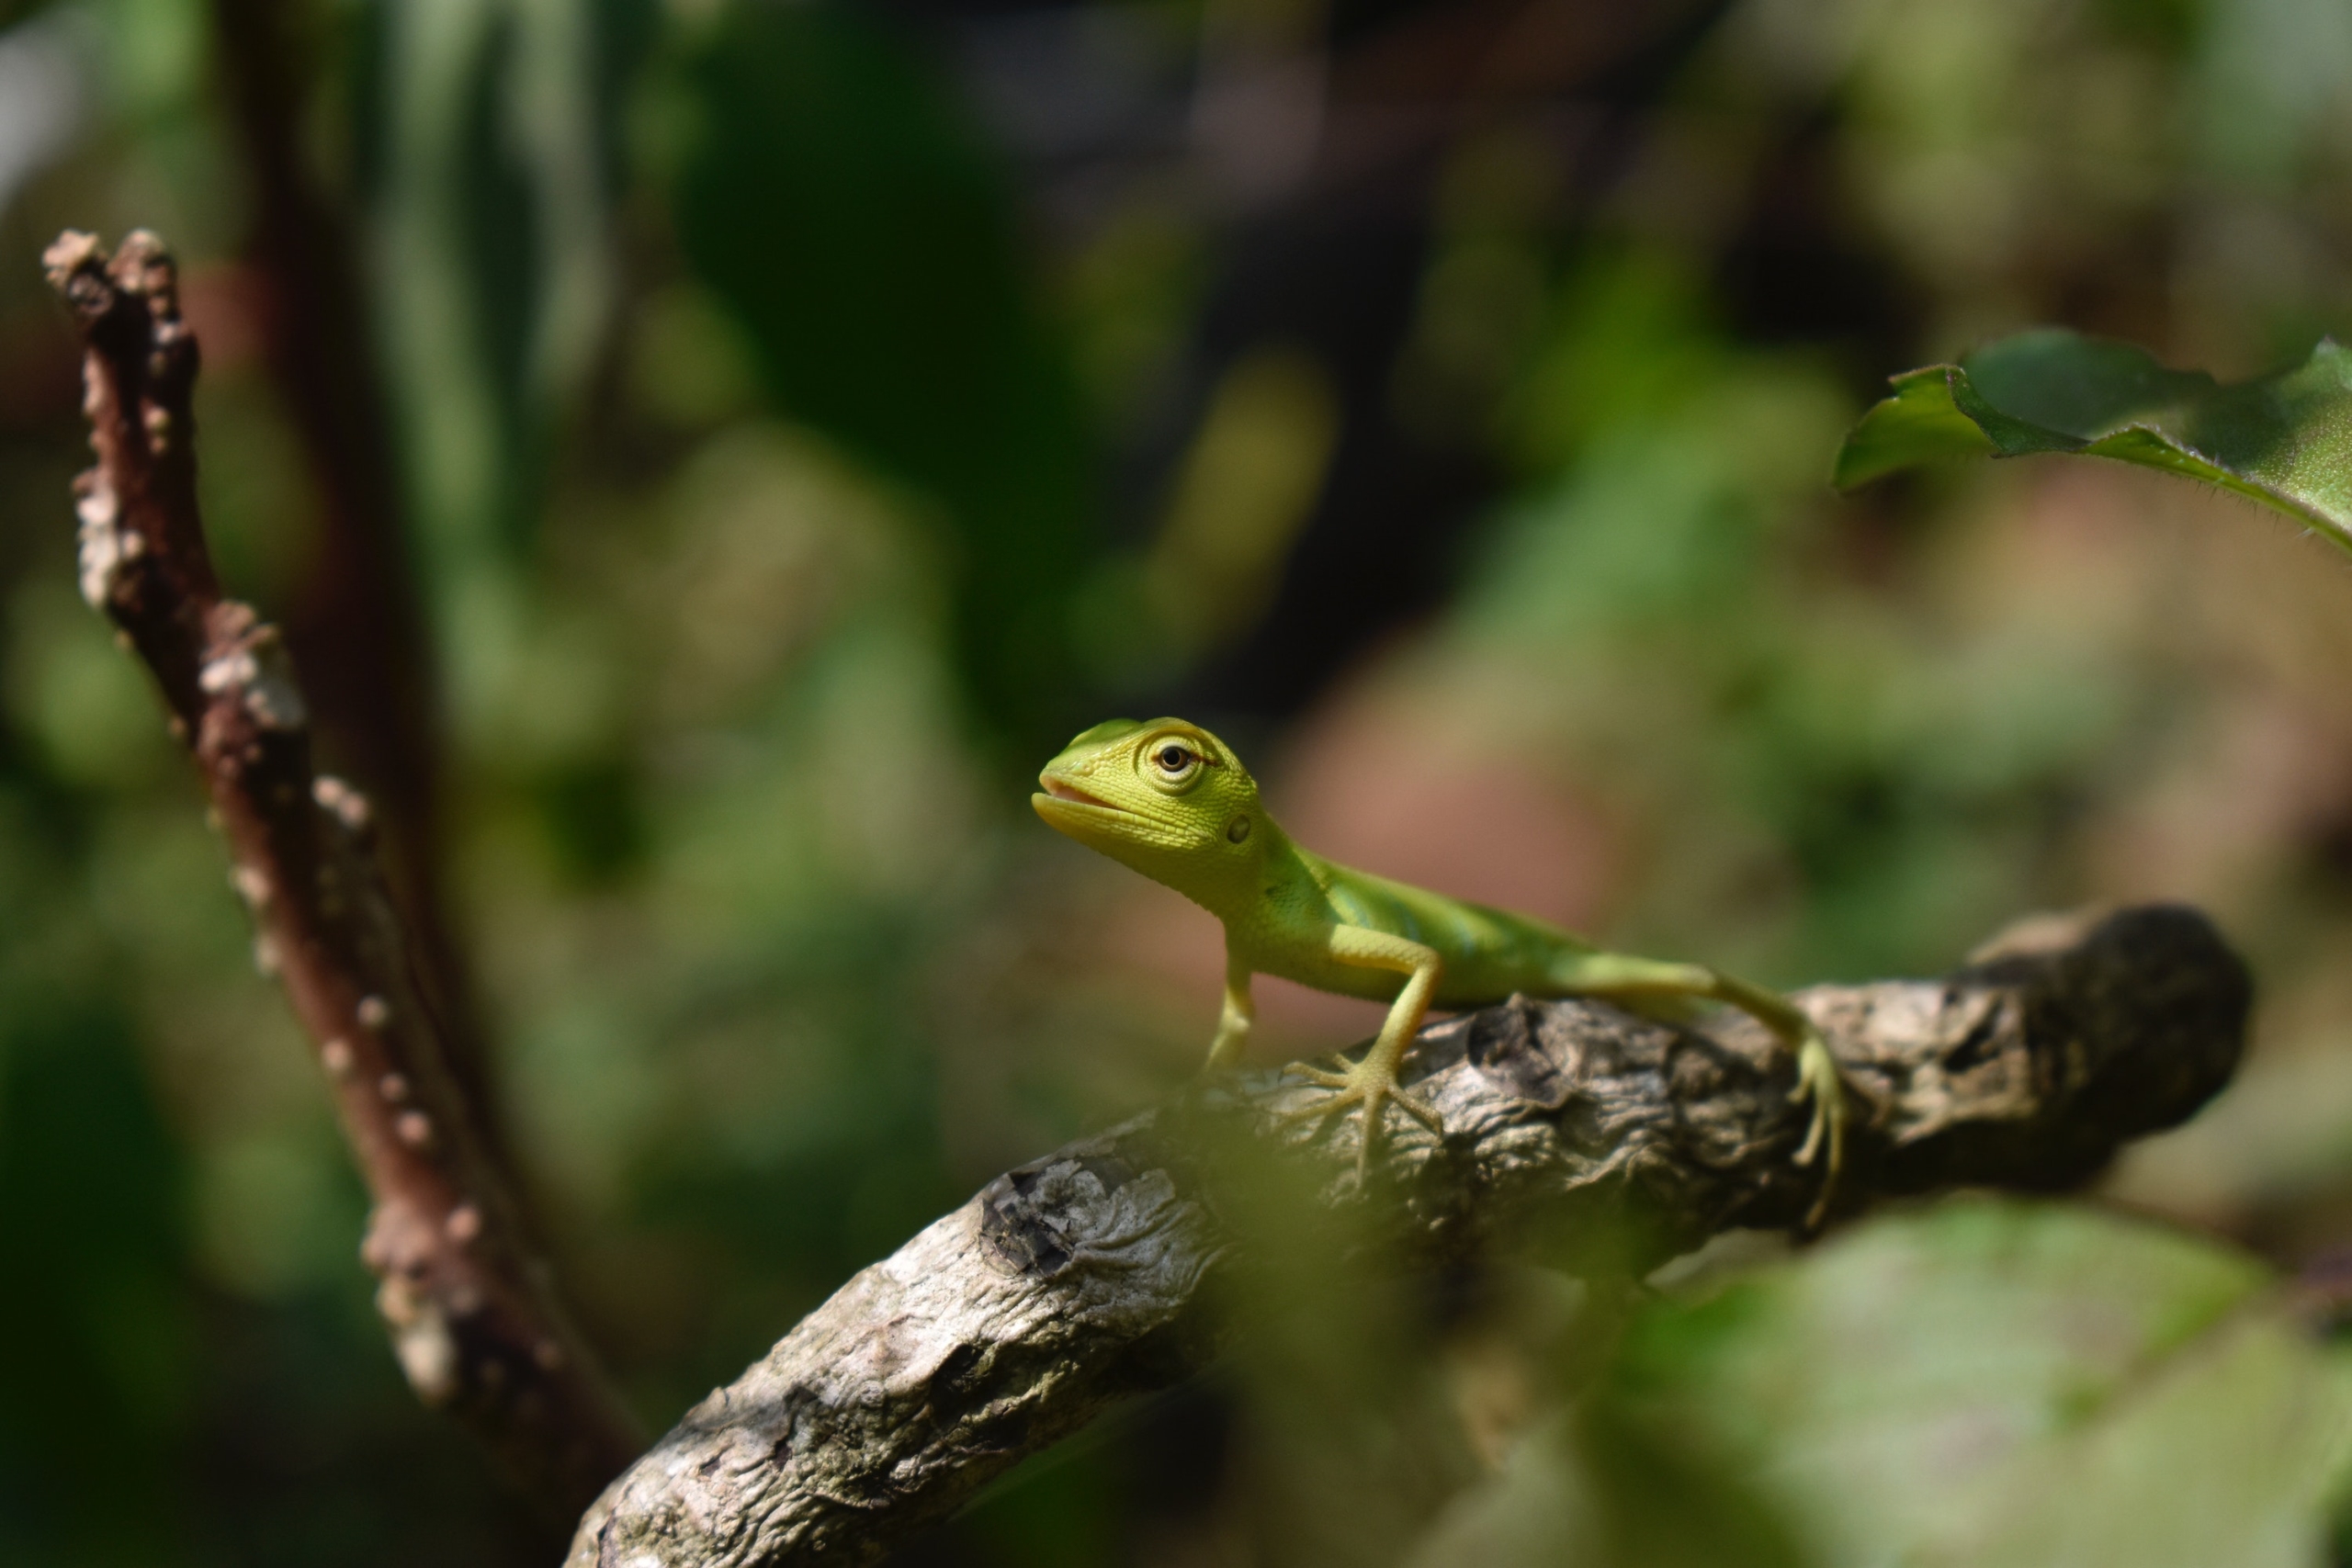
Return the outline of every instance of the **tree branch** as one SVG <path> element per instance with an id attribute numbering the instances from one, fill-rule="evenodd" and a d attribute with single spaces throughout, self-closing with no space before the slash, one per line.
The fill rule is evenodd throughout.
<path id="1" fill-rule="evenodd" d="M 279 978 L 332 1080 L 340 1118 L 375 1204 L 362 1256 L 381 1280 L 377 1299 L 406 1377 L 425 1402 L 450 1409 L 546 1506 L 574 1512 L 641 1447 L 527 1243 L 515 1203 L 485 1146 L 479 1114 L 451 1070 L 445 1035 L 416 986 L 401 924 L 376 865 L 368 803 L 339 780 L 313 776 L 308 714 L 276 629 L 220 592 L 196 501 L 191 394 L 198 367 L 197 343 L 179 317 L 174 265 L 155 237 L 140 231 L 109 260 L 92 235 L 67 232 L 44 255 L 51 281 L 71 307 L 85 346 L 85 409 L 97 463 L 77 479 L 82 592 L 112 620 L 157 679 L 174 735 L 193 752 L 232 858 L 232 882 L 254 915 L 257 965 Z"/>
<path id="2" fill-rule="evenodd" d="M 867 1562 L 1123 1397 L 1181 1382 L 1215 1355 L 1222 1328 L 1204 1297 L 1247 1244 L 1232 1224 L 1255 1161 L 1232 1156 L 1275 1143 L 1317 1183 L 1322 1206 L 1353 1212 L 1394 1259 L 1426 1268 L 1539 1239 L 1545 1260 L 1581 1269 L 1645 1271 L 1729 1228 L 1794 1226 L 1812 1201 L 1812 1178 L 1791 1165 L 1807 1113 L 1790 1102 L 1791 1062 L 1744 1018 L 1704 1035 L 1592 1004 L 1516 1000 L 1425 1029 L 1406 1074 L 1443 1114 L 1443 1142 L 1396 1116 L 1367 1187 L 1353 1177 L 1359 1117 L 1269 1133 L 1273 1116 L 1327 1093 L 1259 1072 L 1220 1082 L 1005 1175 L 838 1292 L 732 1385 L 714 1392 L 605 1493 L 574 1536 L 569 1568 L 743 1568 Z M 2194 910 L 2154 906 L 2088 921 L 2047 922 L 1944 979 L 1818 987 L 1801 995 L 1862 1094 L 1838 1210 L 1960 1183 L 2047 1190 L 2081 1181 L 2128 1139 L 2181 1121 L 2228 1080 L 2240 1054 L 2251 987 L 2243 965 Z M 1216 1149 L 1219 1129 L 1256 1140 Z"/>

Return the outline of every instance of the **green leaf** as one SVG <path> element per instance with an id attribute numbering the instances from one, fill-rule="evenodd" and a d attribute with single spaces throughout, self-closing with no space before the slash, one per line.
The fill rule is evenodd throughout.
<path id="1" fill-rule="evenodd" d="M 1777 1563 L 1961 1565 L 2132 1562 L 2136 1568 L 2297 1567 L 2319 1560 L 2352 1399 L 2352 1370 L 2303 1330 L 2263 1265 L 2203 1239 L 2081 1208 L 1969 1199 L 1862 1227 L 1809 1255 L 1746 1277 L 1702 1299 L 1661 1301 L 1634 1318 L 1614 1365 L 1585 1406 L 1481 1506 L 1464 1510 L 1455 1560 Z M 1677 1521 L 1680 1549 L 1657 1558 L 1656 1521 Z"/>
<path id="2" fill-rule="evenodd" d="M 1837 457 L 1833 482 L 1847 490 L 1903 468 L 1936 459 L 2054 452 L 2109 457 L 2203 479 L 2284 511 L 2352 549 L 2352 351 L 2324 338 L 2301 367 L 2253 381 L 2225 388 L 2202 372 L 2169 370 L 2136 346 L 2047 328 L 2002 339 L 1953 364 L 1929 366 L 1891 378 L 1895 393 L 1873 407 L 1849 434 Z"/>

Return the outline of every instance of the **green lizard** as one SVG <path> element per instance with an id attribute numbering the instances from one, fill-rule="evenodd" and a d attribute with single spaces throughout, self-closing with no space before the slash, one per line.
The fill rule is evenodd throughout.
<path id="1" fill-rule="evenodd" d="M 1111 720 L 1082 732 L 1044 769 L 1033 806 L 1047 825 L 1193 899 L 1224 923 L 1228 955 L 1222 1013 L 1205 1070 L 1228 1067 L 1240 1055 L 1253 1023 L 1252 976 L 1268 973 L 1328 991 L 1393 1003 L 1378 1038 L 1362 1060 L 1333 1072 L 1295 1064 L 1289 1069 L 1339 1093 L 1300 1116 L 1321 1116 L 1361 1103 L 1366 1118 L 1360 1168 L 1380 1131 L 1384 1101 L 1390 1100 L 1442 1135 L 1438 1112 L 1397 1086 L 1397 1065 L 1432 1006 L 1465 1008 L 1498 1002 L 1513 993 L 1611 998 L 1642 1009 L 1690 998 L 1730 1004 L 1756 1017 L 1796 1054 L 1798 1079 L 1792 1100 L 1813 1101 L 1813 1119 L 1797 1163 L 1823 1158 L 1823 1181 L 1810 1224 L 1825 1213 L 1841 1163 L 1846 1107 L 1842 1077 L 1818 1028 L 1784 997 L 1698 966 L 1600 952 L 1565 930 L 1532 918 L 1473 904 L 1334 864 L 1294 844 L 1261 807 L 1256 784 L 1228 747 L 1204 729 L 1176 718 L 1143 722 Z"/>

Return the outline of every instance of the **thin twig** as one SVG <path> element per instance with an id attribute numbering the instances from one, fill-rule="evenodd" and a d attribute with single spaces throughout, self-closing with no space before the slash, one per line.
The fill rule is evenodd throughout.
<path id="1" fill-rule="evenodd" d="M 1352 1216 L 1391 1267 L 1435 1267 L 1515 1247 L 1579 1271 L 1638 1275 L 1730 1228 L 1794 1226 L 1813 1201 L 1812 1178 L 1791 1164 L 1810 1112 L 1790 1101 L 1790 1062 L 1747 1020 L 1705 1035 L 1590 1004 L 1517 1000 L 1426 1029 L 1406 1075 L 1443 1115 L 1442 1140 L 1397 1116 L 1366 1184 L 1354 1177 L 1358 1118 L 1279 1134 L 1275 1119 L 1319 1094 L 1269 1074 L 1240 1075 L 1009 1173 L 843 1287 L 734 1383 L 712 1393 L 607 1491 L 576 1533 L 569 1568 L 757 1568 L 868 1562 L 1125 1396 L 1174 1383 L 1207 1365 L 1228 1325 L 1208 1302 L 1212 1283 L 1247 1260 L 1252 1152 L 1283 1141 L 1321 1209 Z M 2179 1122 L 2228 1080 L 2239 1055 L 2251 989 L 2244 967 L 2195 911 L 2159 906 L 2044 928 L 1943 979 L 1819 987 L 1800 996 L 1870 1103 L 1858 1107 L 1839 1210 L 1960 1183 L 2047 1190 L 2081 1181 L 2129 1138 Z"/>
<path id="2" fill-rule="evenodd" d="M 330 1077 L 345 1130 L 375 1203 L 362 1255 L 381 1281 L 377 1298 L 402 1368 L 418 1394 L 469 1427 L 530 1494 L 550 1508 L 576 1511 L 639 1450 L 640 1441 L 527 1244 L 514 1201 L 484 1146 L 477 1112 L 449 1068 L 444 1036 L 413 982 L 403 930 L 377 868 L 368 802 L 338 779 L 313 776 L 308 713 L 276 630 L 220 592 L 197 509 L 191 406 L 198 345 L 179 315 L 174 266 L 158 240 L 140 231 L 110 260 L 92 235 L 67 232 L 44 255 L 50 278 L 70 306 L 85 344 L 85 408 L 97 462 L 77 480 L 82 592 L 112 620 L 157 680 L 174 735 L 193 752 L 232 858 L 232 881 L 253 914 L 257 965 L 278 977 Z"/>

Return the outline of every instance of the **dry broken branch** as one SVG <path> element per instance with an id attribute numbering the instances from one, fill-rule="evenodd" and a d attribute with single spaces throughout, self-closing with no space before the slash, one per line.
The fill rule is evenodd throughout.
<path id="1" fill-rule="evenodd" d="M 1441 1266 L 1514 1246 L 1567 1268 L 1646 1269 L 1729 1228 L 1795 1225 L 1812 1200 L 1811 1180 L 1789 1163 L 1804 1130 L 1785 1056 L 1744 1019 L 1704 1035 L 1590 1004 L 1517 1000 L 1425 1030 L 1406 1075 L 1443 1114 L 1442 1141 L 1399 1117 L 1366 1186 L 1353 1177 L 1357 1118 L 1274 1135 L 1272 1117 L 1320 1093 L 1262 1073 L 1223 1082 L 1009 1173 L 850 1282 L 734 1383 L 711 1394 L 613 1485 L 580 1525 L 569 1568 L 744 1568 L 866 1562 L 1125 1396 L 1176 1383 L 1208 1362 L 1226 1327 L 1206 1297 L 1246 1245 L 1232 1219 L 1251 1198 L 1234 1187 L 1261 1168 L 1216 1133 L 1286 1143 L 1329 1209 L 1352 1211 L 1392 1266 Z M 1839 1209 L 1960 1183 L 2047 1190 L 2081 1181 L 2128 1139 L 2180 1121 L 2229 1079 L 2241 1048 L 2250 986 L 2244 967 L 2195 911 L 2160 906 L 2041 928 L 1941 980 L 1819 987 L 1800 996 L 1871 1104 L 1859 1111 Z"/>
<path id="2" fill-rule="evenodd" d="M 403 933 L 377 867 L 367 801 L 337 779 L 313 776 L 308 714 L 276 630 L 220 592 L 197 511 L 191 405 L 198 346 L 179 315 L 174 265 L 157 240 L 138 231 L 109 258 L 91 235 L 68 232 L 45 254 L 49 276 L 72 310 L 85 346 L 85 407 L 96 463 L 77 480 L 82 592 L 111 619 L 157 679 L 174 735 L 194 754 L 232 860 L 232 881 L 254 915 L 257 964 L 279 978 L 331 1080 L 344 1127 L 375 1204 L 362 1255 L 381 1280 L 378 1297 L 402 1368 L 418 1393 L 466 1424 L 548 1508 L 576 1512 L 640 1447 L 631 1425 L 559 1302 L 483 1140 L 479 1114 L 452 1072 L 441 1029 L 414 984 Z"/>

